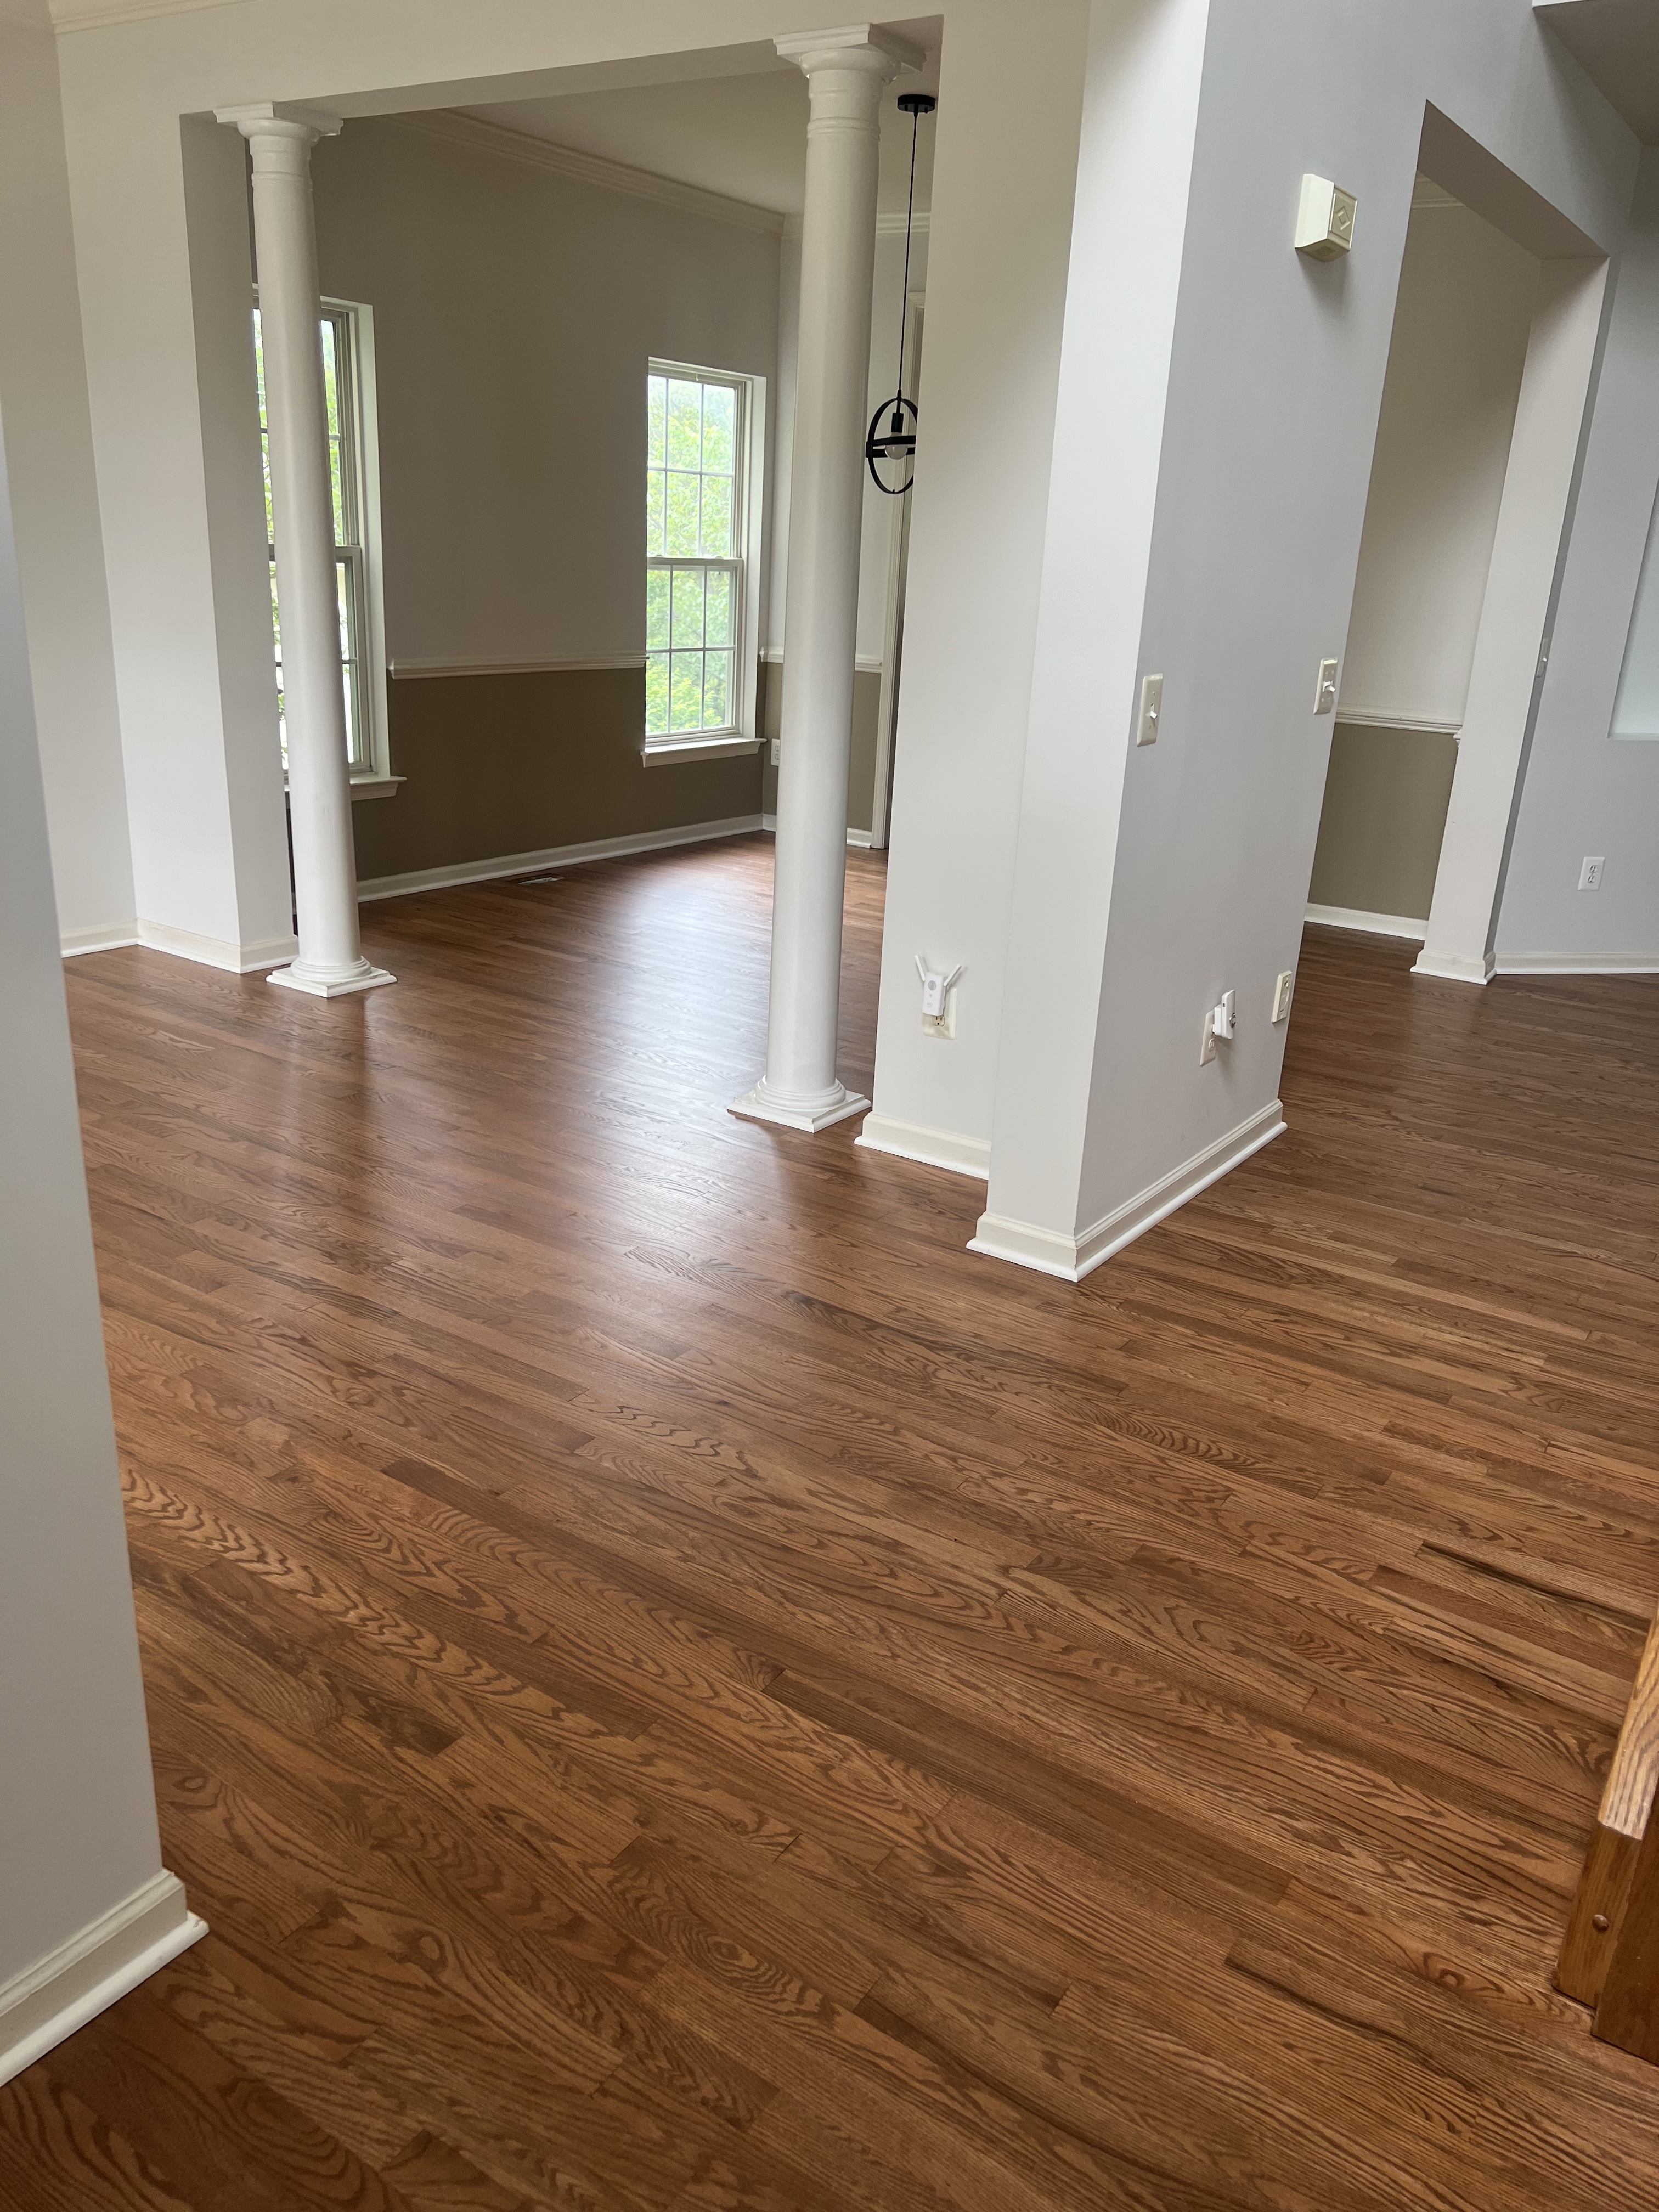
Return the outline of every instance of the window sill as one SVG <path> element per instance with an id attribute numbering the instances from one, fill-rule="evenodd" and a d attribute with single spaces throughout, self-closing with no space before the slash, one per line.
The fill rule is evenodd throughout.
<path id="1" fill-rule="evenodd" d="M 685 762 L 699 762 L 752 755 L 758 750 L 759 739 L 726 735 L 702 738 L 647 742 L 641 750 L 642 763 L 647 767 Z"/>
<path id="2" fill-rule="evenodd" d="M 354 803 L 361 800 L 386 799 L 394 795 L 405 778 L 391 775 L 365 775 L 353 776 L 350 783 L 351 797 Z"/>

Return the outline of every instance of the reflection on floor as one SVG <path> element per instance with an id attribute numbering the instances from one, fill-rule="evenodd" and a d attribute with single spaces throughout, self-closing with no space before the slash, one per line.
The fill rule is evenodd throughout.
<path id="1" fill-rule="evenodd" d="M 69 970 L 167 1852 L 211 1936 L 0 2095 L 0 2200 L 16 2212 L 739 2208 L 884 2212 L 1635 2207 L 1659 2192 L 1659 2073 L 1593 2045 L 1549 1971 L 1659 1575 L 1653 982 L 1516 981 L 1483 992 L 1408 978 L 1409 947 L 1310 933 L 1290 1042 L 1288 1136 L 1075 1290 L 967 1255 L 980 1186 L 854 1150 L 850 1126 L 808 1141 L 726 1115 L 760 1066 L 770 852 L 758 841 L 374 907 L 368 944 L 398 988 L 328 1006 L 135 950 L 76 961 Z M 842 1073 L 868 1082 L 882 871 L 853 857 Z"/>

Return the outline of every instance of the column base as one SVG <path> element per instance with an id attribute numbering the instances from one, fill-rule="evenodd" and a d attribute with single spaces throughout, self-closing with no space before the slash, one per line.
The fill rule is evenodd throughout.
<path id="1" fill-rule="evenodd" d="M 272 985 L 326 999 L 357 994 L 396 982 L 396 978 L 389 972 L 364 961 L 361 972 L 335 978 L 306 972 L 299 962 L 270 971 L 266 979 Z"/>
<path id="2" fill-rule="evenodd" d="M 752 1119 L 809 1133 L 817 1133 L 841 1121 L 870 1111 L 871 1102 L 867 1097 L 848 1092 L 837 1082 L 835 1095 L 817 1108 L 805 1108 L 780 1103 L 768 1095 L 763 1078 L 753 1089 L 732 1103 L 727 1110 L 738 1117 Z"/>
<path id="3" fill-rule="evenodd" d="M 1492 980 L 1496 964 L 1492 957 L 1487 954 L 1478 959 L 1463 954 L 1435 952 L 1426 946 L 1413 964 L 1413 973 L 1440 979 L 1483 986 Z"/>

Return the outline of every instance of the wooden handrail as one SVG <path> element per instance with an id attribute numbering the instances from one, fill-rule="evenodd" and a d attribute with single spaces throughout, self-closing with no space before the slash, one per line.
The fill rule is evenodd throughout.
<path id="1" fill-rule="evenodd" d="M 1557 1969 L 1557 1986 L 1565 1994 L 1595 2009 L 1595 2037 L 1659 2063 L 1659 1822 L 1652 1815 L 1659 1784 L 1659 1621 L 1650 1628 L 1607 1779 Z"/>

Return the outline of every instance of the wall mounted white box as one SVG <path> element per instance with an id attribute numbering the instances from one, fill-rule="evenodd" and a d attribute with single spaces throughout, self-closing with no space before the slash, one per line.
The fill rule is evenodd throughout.
<path id="1" fill-rule="evenodd" d="M 1328 179 L 1305 173 L 1302 181 L 1294 243 L 1297 250 L 1313 259 L 1332 259 L 1347 252 L 1352 246 L 1357 203 L 1354 196 Z"/>

